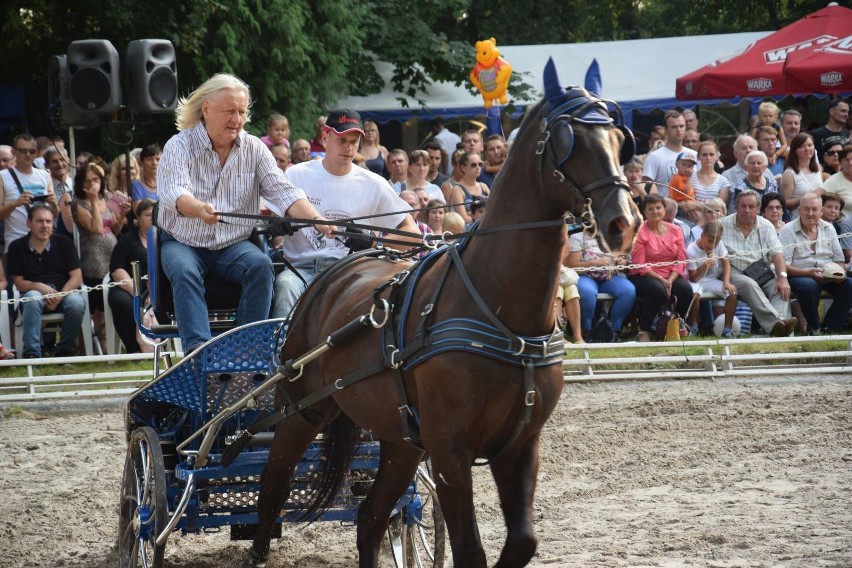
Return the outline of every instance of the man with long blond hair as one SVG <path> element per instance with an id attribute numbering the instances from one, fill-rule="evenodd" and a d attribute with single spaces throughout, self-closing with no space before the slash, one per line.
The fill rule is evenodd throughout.
<path id="1" fill-rule="evenodd" d="M 261 196 L 274 214 L 309 219 L 323 219 L 302 192 L 285 179 L 274 158 L 260 139 L 245 132 L 243 128 L 250 118 L 250 88 L 236 76 L 217 73 L 180 102 L 176 111 L 176 125 L 180 132 L 169 140 L 164 148 L 157 175 L 158 192 L 161 202 L 157 223 L 161 230 L 161 263 L 173 289 L 176 315 L 183 344 L 187 353 L 209 340 L 211 335 L 204 295 L 204 281 L 207 274 L 242 285 L 236 324 L 241 325 L 267 318 L 272 302 L 273 269 L 270 258 L 248 241 L 252 227 L 242 224 L 219 224 L 219 213 L 258 214 Z M 317 225 L 325 236 L 331 236 L 331 226 Z"/>

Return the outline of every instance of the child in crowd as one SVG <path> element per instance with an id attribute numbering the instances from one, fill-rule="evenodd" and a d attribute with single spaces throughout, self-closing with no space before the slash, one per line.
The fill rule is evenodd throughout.
<path id="1" fill-rule="evenodd" d="M 695 192 L 692 183 L 692 178 L 697 162 L 697 156 L 693 150 L 686 149 L 677 155 L 675 163 L 678 172 L 672 176 L 669 183 L 669 197 L 677 202 L 678 206 L 677 217 L 694 224 L 697 220 L 696 213 L 702 206 L 695 200 Z"/>
<path id="2" fill-rule="evenodd" d="M 733 319 L 735 312 L 737 300 L 737 289 L 730 281 L 731 265 L 727 258 L 728 252 L 722 240 L 723 227 L 717 222 L 708 222 L 704 228 L 698 240 L 690 244 L 687 248 L 687 254 L 689 274 L 696 302 L 702 291 L 706 291 L 725 298 L 725 300 L 713 301 L 714 318 L 724 313 L 724 323 L 722 333 L 722 338 L 731 338 Z M 690 310 L 690 324 L 694 329 L 697 324 L 698 310 Z"/>
<path id="3" fill-rule="evenodd" d="M 771 126 L 776 130 L 778 139 L 776 144 L 775 155 L 778 157 L 786 157 L 788 146 L 780 120 L 780 109 L 773 101 L 763 101 L 758 108 L 757 121 L 755 126 L 750 133 L 752 137 L 758 140 L 758 131 L 761 126 Z"/>
<path id="4" fill-rule="evenodd" d="M 289 120 L 283 115 L 275 113 L 268 118 L 267 130 L 267 134 L 260 139 L 270 148 L 276 145 L 284 145 L 289 148 L 290 144 L 288 139 L 290 135 Z"/>
<path id="5" fill-rule="evenodd" d="M 451 211 L 446 213 L 443 218 L 442 225 L 443 232 L 448 232 L 452 234 L 462 233 L 465 229 L 465 223 L 460 214 Z"/>

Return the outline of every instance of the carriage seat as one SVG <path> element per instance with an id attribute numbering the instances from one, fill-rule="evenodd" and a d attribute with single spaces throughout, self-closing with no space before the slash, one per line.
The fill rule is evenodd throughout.
<path id="1" fill-rule="evenodd" d="M 160 229 L 154 226 L 149 229 L 148 238 L 148 260 L 149 294 L 150 302 L 159 323 L 150 329 L 155 335 L 165 337 L 175 337 L 179 334 L 174 312 L 174 299 L 171 286 L 160 262 Z M 217 278 L 209 276 L 205 279 L 205 301 L 207 305 L 211 332 L 215 335 L 235 327 L 236 313 L 242 290 L 240 285 Z M 253 232 L 250 240 L 262 248 L 261 236 Z"/>

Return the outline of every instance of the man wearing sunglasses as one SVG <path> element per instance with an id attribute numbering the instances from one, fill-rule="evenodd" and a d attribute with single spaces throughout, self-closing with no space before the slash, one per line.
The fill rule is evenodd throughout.
<path id="1" fill-rule="evenodd" d="M 0 171 L 0 220 L 4 220 L 4 234 L 6 251 L 11 242 L 28 234 L 27 219 L 27 207 L 38 201 L 48 202 L 56 212 L 56 201 L 49 172 L 32 167 L 38 152 L 36 139 L 31 134 L 20 134 L 14 138 L 12 148 L 16 163 L 14 167 Z"/>
<path id="2" fill-rule="evenodd" d="M 839 153 L 840 163 L 840 171 L 833 175 L 823 183 L 823 188 L 827 194 L 835 194 L 841 197 L 844 201 L 844 205 L 843 214 L 847 216 L 852 215 L 852 144 L 847 143 Z"/>

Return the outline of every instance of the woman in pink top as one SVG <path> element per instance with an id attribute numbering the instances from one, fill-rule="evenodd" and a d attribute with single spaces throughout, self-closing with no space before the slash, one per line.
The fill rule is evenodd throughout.
<path id="1" fill-rule="evenodd" d="M 644 267 L 630 270 L 629 278 L 636 288 L 636 298 L 640 301 L 639 318 L 639 341 L 649 341 L 651 326 L 656 315 L 671 295 L 677 298 L 676 310 L 685 320 L 693 294 L 692 288 L 686 275 L 686 266 L 682 264 L 664 266 Z M 632 264 L 640 264 L 679 261 L 687 259 L 682 230 L 664 220 L 665 206 L 663 198 L 653 194 L 646 197 L 643 203 L 645 221 L 639 229 L 632 251 Z"/>

